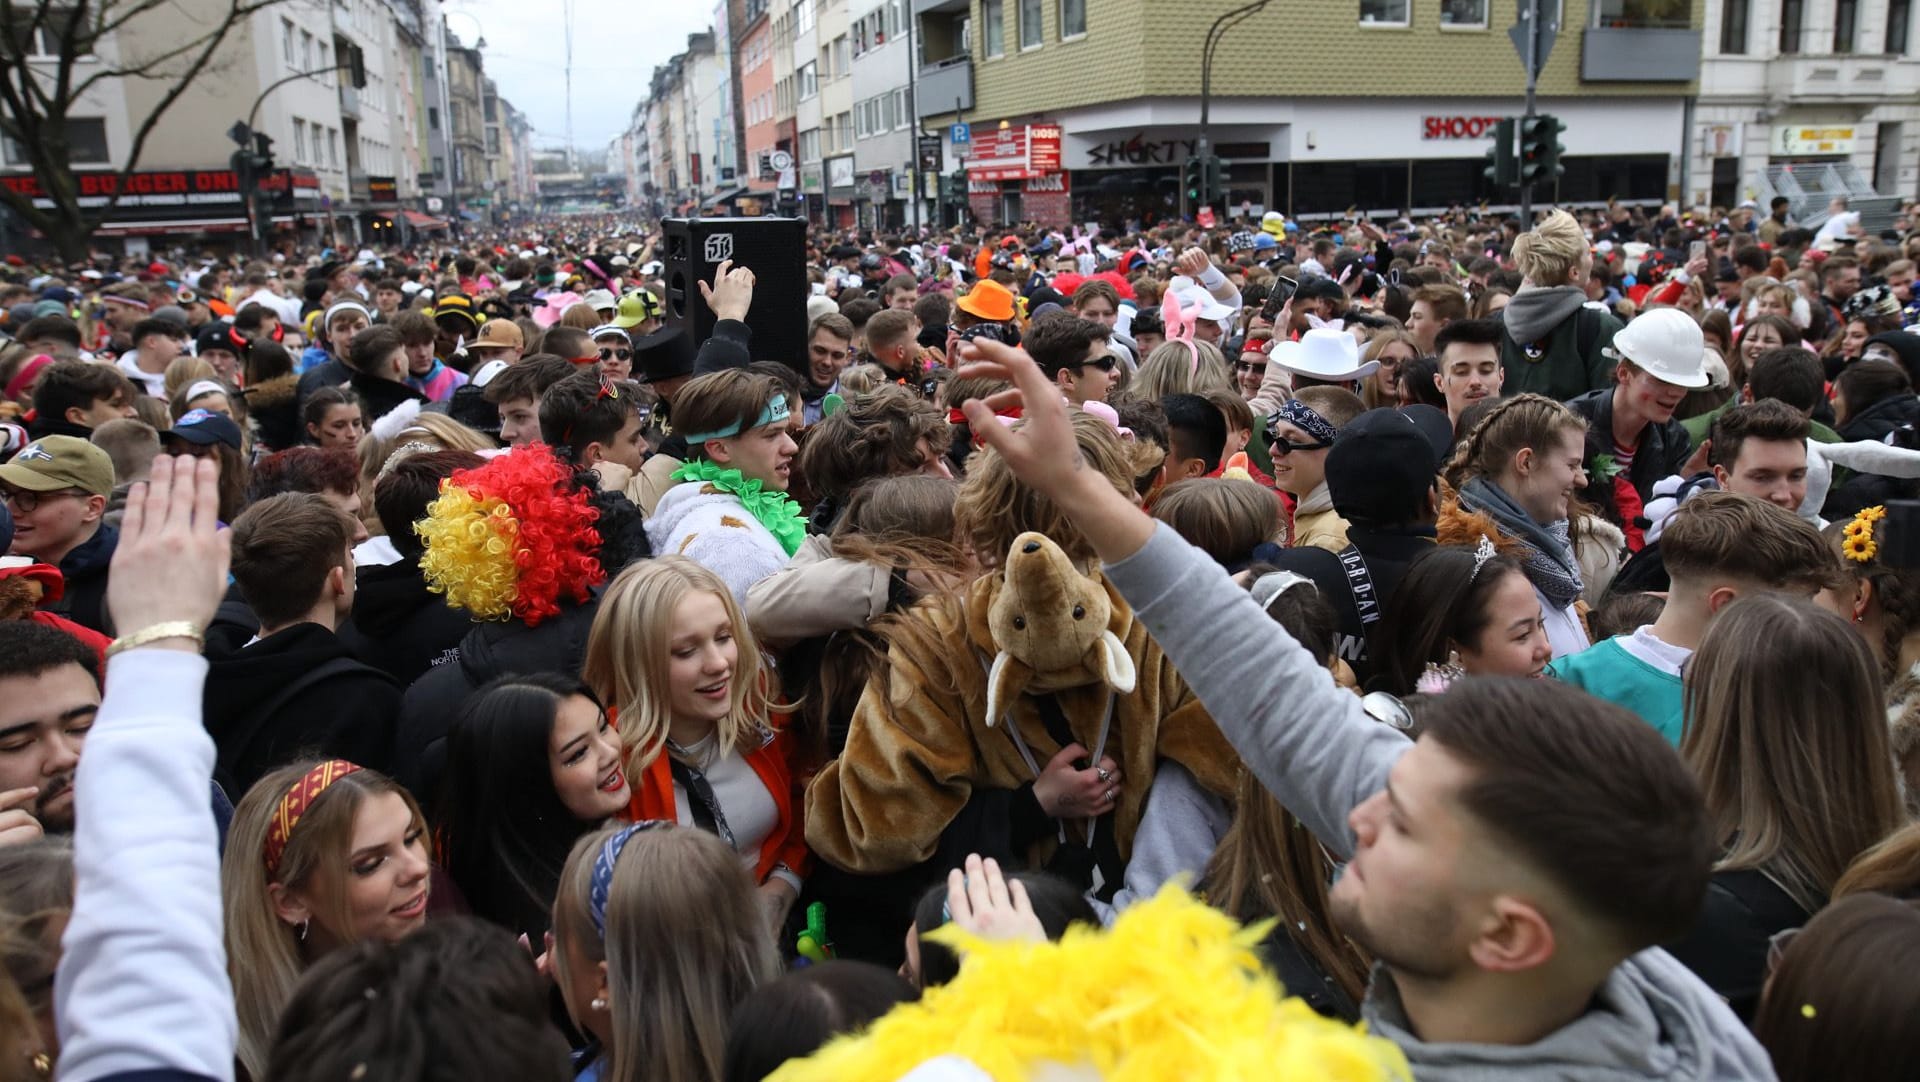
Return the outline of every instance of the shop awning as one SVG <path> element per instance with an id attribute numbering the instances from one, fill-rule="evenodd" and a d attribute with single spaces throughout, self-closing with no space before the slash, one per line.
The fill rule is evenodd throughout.
<path id="1" fill-rule="evenodd" d="M 401 212 L 408 224 L 418 229 L 427 230 L 445 229 L 449 226 L 446 220 L 411 210 L 406 210 Z"/>
<path id="2" fill-rule="evenodd" d="M 703 201 L 701 205 L 705 207 L 714 207 L 734 203 L 749 190 L 744 185 L 723 192 L 719 192 Z"/>
<path id="3" fill-rule="evenodd" d="M 472 211 L 464 209 L 458 211 L 459 216 L 462 220 L 470 222 L 477 222 L 482 220 L 480 215 Z"/>

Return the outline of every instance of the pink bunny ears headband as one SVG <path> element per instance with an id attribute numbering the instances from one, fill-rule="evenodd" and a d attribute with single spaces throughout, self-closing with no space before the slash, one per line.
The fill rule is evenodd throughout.
<path id="1" fill-rule="evenodd" d="M 1187 347 L 1190 355 L 1190 376 L 1196 374 L 1200 356 L 1194 341 L 1195 328 L 1204 305 L 1199 304 L 1183 309 L 1176 291 L 1169 289 L 1163 297 L 1162 306 L 1162 316 L 1166 342 L 1179 342 Z"/>

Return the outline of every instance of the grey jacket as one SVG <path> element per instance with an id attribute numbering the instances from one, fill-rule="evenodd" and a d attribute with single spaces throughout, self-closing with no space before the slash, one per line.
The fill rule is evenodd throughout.
<path id="1" fill-rule="evenodd" d="M 1350 857 L 1354 841 L 1346 819 L 1355 806 L 1384 787 L 1388 771 L 1411 746 L 1397 731 L 1368 719 L 1358 698 L 1336 686 L 1330 673 L 1284 632 L 1212 560 L 1161 523 L 1142 550 L 1105 568 L 1108 575 L 1261 782 L 1340 857 Z M 1766 1054 L 1713 992 L 1664 952 L 1653 948 L 1622 962 L 1599 992 L 1593 1009 L 1570 1025 L 1530 1046 L 1427 1044 L 1409 1031 L 1390 977 L 1379 970 L 1363 1012 L 1369 1024 L 1402 1048 L 1421 1082 L 1476 1082 L 1511 1079 L 1625 1080 L 1630 1079 L 1768 1080 L 1775 1077 Z M 1222 629 L 1240 628 L 1236 649 L 1221 650 Z"/>

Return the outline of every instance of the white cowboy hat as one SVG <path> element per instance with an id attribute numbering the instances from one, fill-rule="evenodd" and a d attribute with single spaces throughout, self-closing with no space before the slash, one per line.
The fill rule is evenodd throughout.
<path id="1" fill-rule="evenodd" d="M 1191 314 L 1191 318 L 1214 320 L 1226 319 L 1234 314 L 1235 310 L 1215 298 L 1202 285 L 1180 276 L 1171 283 L 1171 288 L 1178 300 L 1183 311 L 1190 311 L 1197 306 L 1199 312 Z"/>
<path id="2" fill-rule="evenodd" d="M 1296 341 L 1280 341 L 1274 346 L 1269 359 L 1290 373 L 1321 381 L 1342 382 L 1364 379 L 1379 369 L 1378 361 L 1360 362 L 1357 339 L 1350 333 L 1342 329 L 1315 328 L 1307 331 Z"/>

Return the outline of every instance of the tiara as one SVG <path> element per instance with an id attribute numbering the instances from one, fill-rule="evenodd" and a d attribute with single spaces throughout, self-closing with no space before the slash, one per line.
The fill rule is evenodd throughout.
<path id="1" fill-rule="evenodd" d="M 1476 580 L 1484 565 L 1497 555 L 1497 550 L 1491 538 L 1487 534 L 1482 534 L 1474 553 L 1475 563 L 1469 578 L 1470 584 Z"/>

